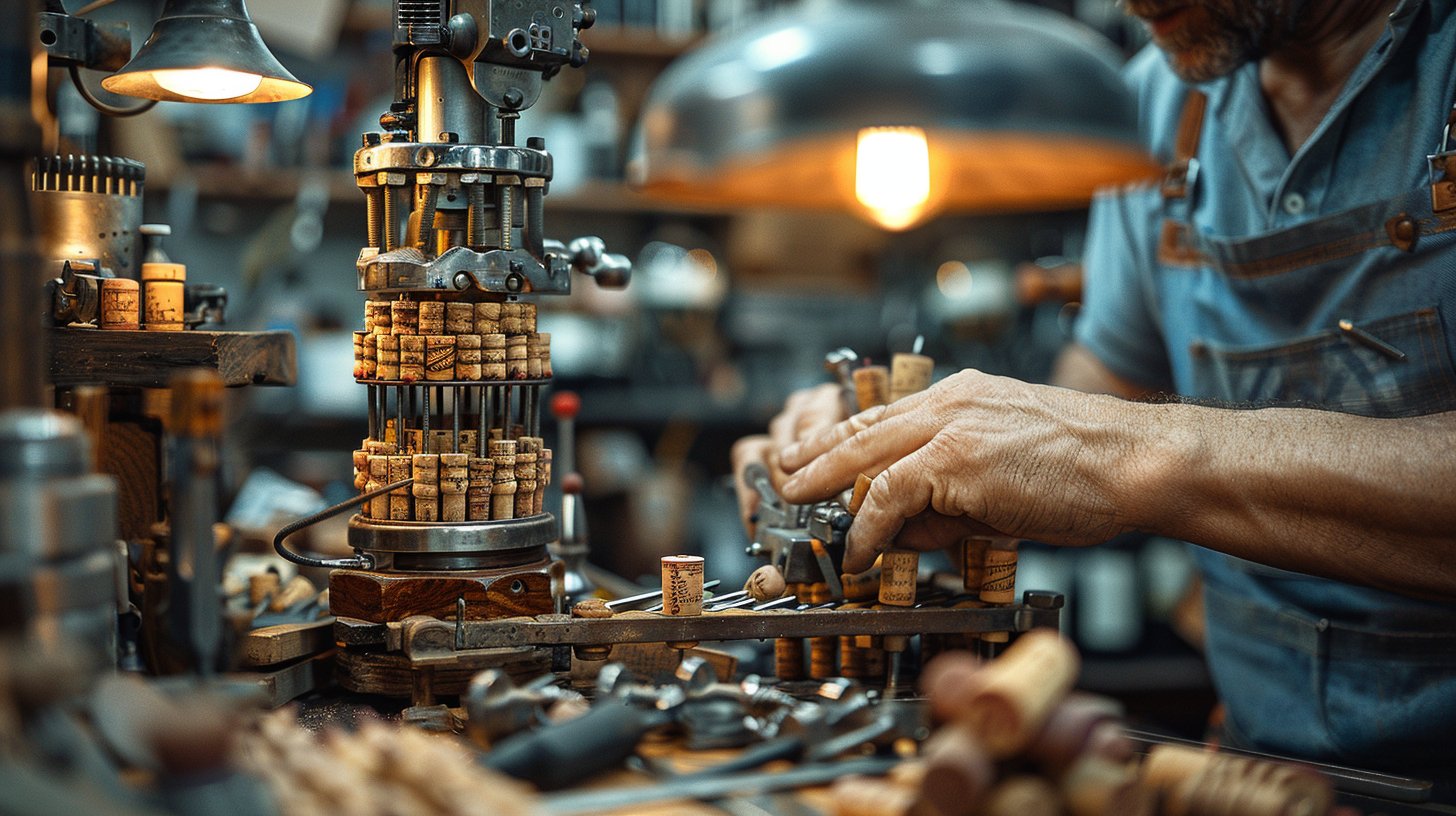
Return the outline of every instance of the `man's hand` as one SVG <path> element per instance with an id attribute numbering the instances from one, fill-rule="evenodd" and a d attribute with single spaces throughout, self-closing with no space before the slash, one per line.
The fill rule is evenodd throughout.
<path id="1" fill-rule="evenodd" d="M 752 533 L 752 519 L 757 510 L 760 495 L 744 481 L 744 471 L 750 463 L 759 462 L 765 465 L 776 490 L 781 488 L 788 475 L 779 466 L 779 455 L 787 447 L 825 431 L 844 418 L 843 388 L 834 384 L 825 384 L 792 393 L 784 408 L 769 424 L 769 434 L 746 437 L 734 444 L 732 451 L 732 464 L 741 519 L 746 530 Z"/>
<path id="2" fill-rule="evenodd" d="M 921 549 L 944 547 L 971 533 L 994 534 L 1071 545 L 1097 544 L 1129 529 L 1118 493 L 1120 469 L 1138 461 L 1133 455 L 1138 435 L 1121 413 L 1127 402 L 965 370 L 918 394 L 863 412 L 780 453 L 780 467 L 793 475 L 780 489 L 786 500 L 801 504 L 826 499 L 852 485 L 859 472 L 875 478 L 849 533 L 846 571 L 863 570 L 888 543 Z"/>

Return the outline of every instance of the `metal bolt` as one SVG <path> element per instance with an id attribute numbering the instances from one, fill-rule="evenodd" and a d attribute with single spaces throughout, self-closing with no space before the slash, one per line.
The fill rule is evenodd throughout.
<path id="1" fill-rule="evenodd" d="M 524 264 L 519 260 L 514 259 L 509 262 L 509 268 L 511 272 L 519 274 L 524 271 Z"/>
<path id="2" fill-rule="evenodd" d="M 517 109 L 521 107 L 524 102 L 524 95 L 519 89 L 511 88 L 504 93 L 503 100 L 505 107 L 512 109 Z"/>
<path id="3" fill-rule="evenodd" d="M 1028 607 L 1040 609 L 1060 609 L 1064 607 L 1065 597 L 1060 593 L 1044 590 L 1026 590 L 1023 595 L 1023 603 Z"/>

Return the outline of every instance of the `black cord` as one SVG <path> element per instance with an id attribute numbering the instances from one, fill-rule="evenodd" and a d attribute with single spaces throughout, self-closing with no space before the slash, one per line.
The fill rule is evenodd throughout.
<path id="1" fill-rule="evenodd" d="M 103 113 L 115 117 L 128 117 L 143 113 L 151 109 L 157 104 L 157 100 L 147 100 L 134 107 L 122 107 L 111 105 L 97 98 L 86 86 L 81 78 L 76 64 L 72 63 L 68 66 L 70 77 L 76 89 L 85 101 Z"/>
<path id="2" fill-rule="evenodd" d="M 307 527 L 340 514 L 354 507 L 381 495 L 411 485 L 415 479 L 408 478 L 362 494 L 286 525 L 274 537 L 274 549 L 284 559 L 303 566 L 327 569 L 342 568 L 360 568 L 367 569 L 373 566 L 373 559 L 364 554 L 342 559 L 325 559 L 296 552 L 285 548 L 284 541 L 291 535 Z"/>

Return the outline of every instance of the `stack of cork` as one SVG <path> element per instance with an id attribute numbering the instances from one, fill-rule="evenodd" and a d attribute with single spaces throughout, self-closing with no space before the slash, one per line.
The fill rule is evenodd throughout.
<path id="1" fill-rule="evenodd" d="M 543 512 L 544 495 L 551 478 L 552 453 L 540 437 L 523 437 L 513 440 L 491 440 L 489 457 L 477 457 L 467 452 L 456 452 L 449 442 L 450 432 L 430 433 L 430 451 L 422 453 L 416 431 L 406 431 L 406 437 L 414 441 L 403 451 L 392 441 L 366 440 L 361 448 L 353 452 L 354 486 L 362 494 L 411 477 L 412 485 L 374 498 L 360 508 L 365 518 L 451 523 L 522 518 Z M 475 450 L 475 431 L 461 431 L 461 451 Z"/>
<path id="2" fill-rule="evenodd" d="M 1116 701 L 1071 691 L 1080 664 L 1075 648 L 1051 629 L 1025 633 L 996 660 L 983 664 L 965 652 L 949 652 L 929 664 L 922 681 L 934 716 L 943 724 L 925 745 L 920 758 L 900 766 L 885 779 L 843 778 L 834 788 L 835 812 L 841 816 L 920 816 L 1060 814 L 1075 816 L 1209 816 L 1232 813 L 1260 816 L 1323 816 L 1331 811 L 1333 796 L 1329 780 L 1311 769 L 1170 745 L 1154 746 L 1140 767 L 1119 718 L 1122 710 Z"/>
<path id="3" fill-rule="evenodd" d="M 402 299 L 393 301 L 366 301 L 364 331 L 354 333 L 355 379 L 414 382 L 495 381 L 550 378 L 550 334 L 537 334 L 537 308 L 534 303 L 510 302 L 476 303 Z"/>

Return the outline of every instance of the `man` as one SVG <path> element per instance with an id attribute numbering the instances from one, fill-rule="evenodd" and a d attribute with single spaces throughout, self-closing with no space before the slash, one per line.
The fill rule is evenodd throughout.
<path id="1" fill-rule="evenodd" d="M 772 441 L 744 441 L 735 452 L 739 461 L 771 454 L 791 477 L 781 486 L 787 500 L 806 503 L 831 497 L 862 472 L 876 477 L 849 535 L 846 569 L 862 569 L 888 544 L 932 549 L 981 531 L 1066 545 L 1092 545 L 1131 530 L 1193 541 L 1204 577 L 1209 666 L 1227 710 L 1227 738 L 1247 747 L 1437 779 L 1445 799 L 1456 775 L 1456 324 L 1456 203 L 1433 191 L 1426 154 L 1438 152 L 1456 96 L 1456 0 L 1128 0 L 1128 11 L 1146 21 L 1155 44 L 1129 64 L 1145 137 L 1172 170 L 1164 183 L 1104 194 L 1093 205 L 1086 262 L 1087 297 L 1074 344 L 1058 362 L 1054 388 L 966 371 L 891 406 L 873 409 L 824 430 L 833 395 L 826 388 L 797 396 L 774 423 Z M 1129 401 L 1161 391 L 1190 399 L 1174 404 Z"/>

